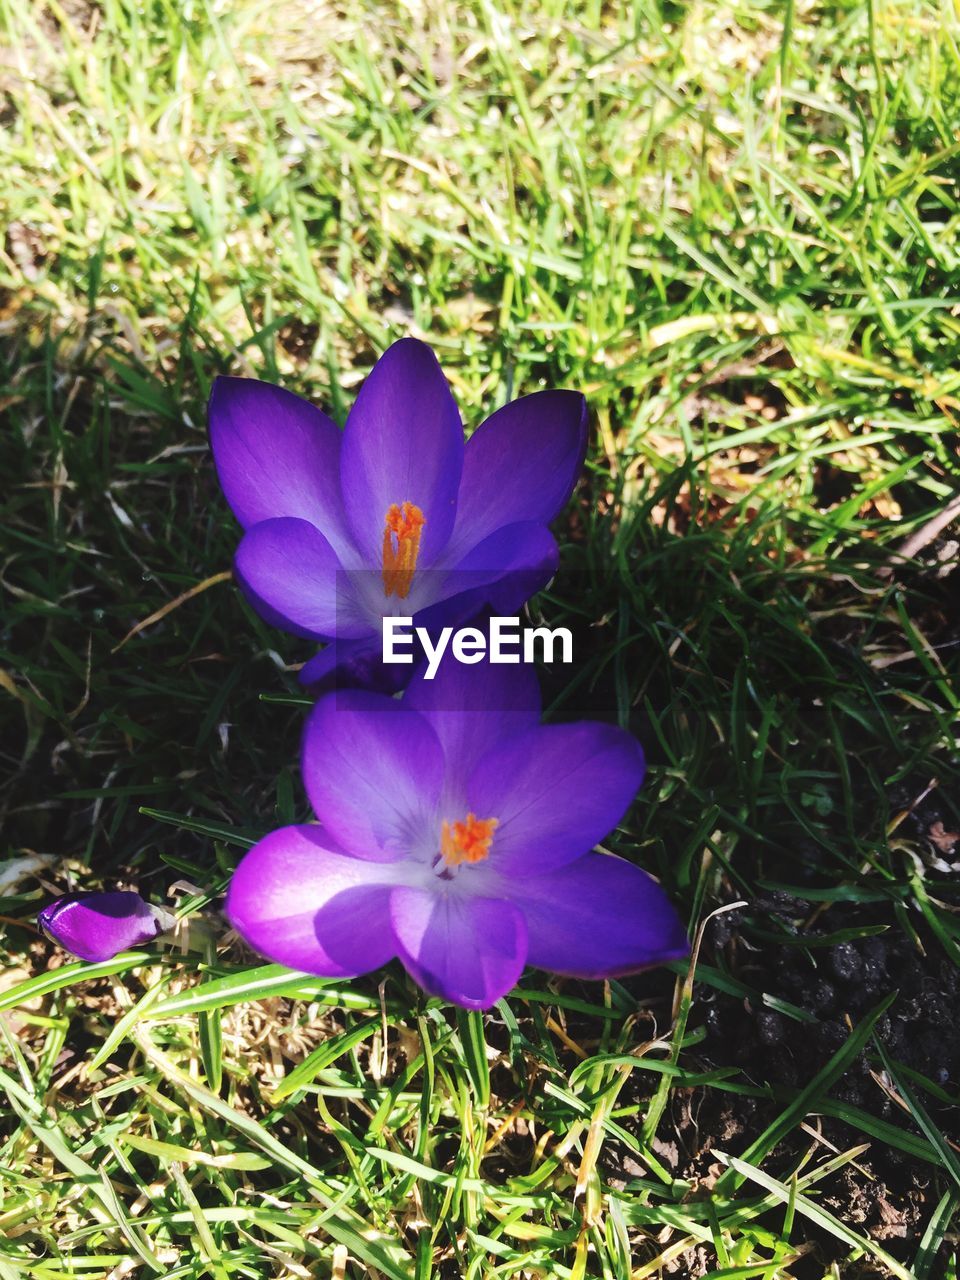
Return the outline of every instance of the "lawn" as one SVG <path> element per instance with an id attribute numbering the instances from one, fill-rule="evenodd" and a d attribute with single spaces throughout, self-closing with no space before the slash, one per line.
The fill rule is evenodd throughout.
<path id="1" fill-rule="evenodd" d="M 581 3 L 141 0 L 0 0 L 0 461 L 3 477 L 0 648 L 0 916 L 0 1280 L 271 1277 L 763 1278 L 954 1277 L 960 1188 L 960 806 L 957 719 L 960 354 L 960 18 L 950 0 Z M 576 632 L 576 667 L 542 672 L 549 720 L 608 719 L 643 741 L 650 773 L 609 847 L 657 876 L 689 923 L 694 961 L 603 984 L 532 971 L 489 1015 L 466 1013 L 424 996 L 396 963 L 365 978 L 331 983 L 265 965 L 230 932 L 220 908 L 233 865 L 261 833 L 309 815 L 296 760 L 306 702 L 295 672 L 314 650 L 257 618 L 228 576 L 239 531 L 215 482 L 204 405 L 216 373 L 265 377 L 314 400 L 341 422 L 379 352 L 407 333 L 433 344 L 471 427 L 511 397 L 546 386 L 582 389 L 592 411 L 587 469 L 557 530 L 562 568 L 532 613 Z M 58 893 L 128 885 L 189 918 L 179 947 L 157 946 L 98 965 L 73 962 L 35 929 L 36 911 Z"/>

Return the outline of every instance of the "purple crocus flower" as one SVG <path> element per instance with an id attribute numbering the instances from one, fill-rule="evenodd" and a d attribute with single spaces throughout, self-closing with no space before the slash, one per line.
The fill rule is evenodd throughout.
<path id="1" fill-rule="evenodd" d="M 217 377 L 208 404 L 211 443 L 222 490 L 245 532 L 235 557 L 235 575 L 254 606 L 268 621 L 298 635 L 333 643 L 303 667 L 301 681 L 315 687 L 338 676 L 338 683 L 395 687 L 410 668 L 381 665 L 382 617 L 410 616 L 425 624 L 462 621 L 488 603 L 511 613 L 551 578 L 558 561 L 557 545 L 546 527 L 568 500 L 584 458 L 587 414 L 583 395 L 562 389 L 537 392 L 507 404 L 484 422 L 465 444 L 458 408 L 432 351 L 420 341 L 405 338 L 392 345 L 369 373 L 342 432 L 321 410 L 281 388 L 257 380 Z"/>
<path id="2" fill-rule="evenodd" d="M 64 949 L 81 959 L 93 962 L 108 960 L 123 950 L 148 943 L 174 926 L 175 918 L 169 912 L 147 903 L 138 893 L 129 891 L 71 893 L 57 899 L 39 911 L 38 922 L 47 934 Z"/>
<path id="3" fill-rule="evenodd" d="M 333 977 L 359 975 L 398 957 L 423 988 L 467 1008 L 486 1009 L 514 985 L 526 963 L 574 977 L 597 978 L 632 972 L 688 953 L 686 933 L 662 889 L 645 873 L 621 858 L 590 851 L 623 816 L 642 780 L 645 765 L 639 744 L 621 729 L 593 722 L 541 726 L 538 684 L 529 666 L 460 665 L 447 659 L 432 682 L 415 675 L 402 701 L 363 689 L 327 694 L 312 708 L 303 737 L 302 775 L 320 825 L 289 826 L 270 833 L 245 855 L 231 881 L 225 908 L 230 922 L 252 947 L 269 959 L 302 971 Z"/>

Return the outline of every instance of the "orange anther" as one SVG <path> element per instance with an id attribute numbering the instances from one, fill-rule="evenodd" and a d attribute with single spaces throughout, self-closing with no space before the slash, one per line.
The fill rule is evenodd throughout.
<path id="1" fill-rule="evenodd" d="M 413 503 L 405 502 L 401 504 L 392 504 L 386 512 L 383 539 L 383 562 L 382 573 L 385 596 L 394 594 L 403 599 L 409 593 L 418 556 L 422 529 L 426 522 L 422 510 Z"/>
<path id="2" fill-rule="evenodd" d="M 463 862 L 478 862 L 488 858 L 494 832 L 499 824 L 496 818 L 480 820 L 470 811 L 463 822 L 443 820 L 441 838 L 441 853 L 448 866 L 455 866 Z"/>

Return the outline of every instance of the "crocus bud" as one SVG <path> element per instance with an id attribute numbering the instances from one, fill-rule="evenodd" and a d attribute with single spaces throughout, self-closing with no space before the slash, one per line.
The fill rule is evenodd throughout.
<path id="1" fill-rule="evenodd" d="M 38 923 L 53 940 L 66 950 L 81 959 L 94 962 L 108 960 L 125 949 L 146 944 L 174 926 L 175 918 L 168 912 L 145 902 L 138 893 L 130 891 L 73 893 L 63 896 L 42 909 L 38 916 Z"/>

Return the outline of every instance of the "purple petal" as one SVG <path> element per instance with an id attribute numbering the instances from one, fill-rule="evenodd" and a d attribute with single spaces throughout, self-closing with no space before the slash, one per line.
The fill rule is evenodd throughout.
<path id="1" fill-rule="evenodd" d="M 369 635 L 372 625 L 353 592 L 348 574 L 341 567 L 335 552 L 320 532 L 306 520 L 279 517 L 256 524 L 245 533 L 235 556 L 236 577 L 253 605 L 269 622 L 300 635 L 323 638 L 339 635 L 346 639 Z"/>
<path id="2" fill-rule="evenodd" d="M 522 913 L 508 901 L 464 895 L 445 895 L 419 888 L 399 887 L 393 890 L 390 900 L 391 918 L 400 958 L 415 980 L 427 991 L 470 1009 L 487 1009 L 515 985 L 525 962 L 527 941 Z"/>
<path id="3" fill-rule="evenodd" d="M 464 616 L 469 616 L 485 604 L 504 617 L 516 614 L 523 604 L 547 584 L 558 568 L 559 552 L 555 539 L 545 526 L 533 523 L 519 523 L 500 528 L 472 549 L 455 567 L 443 583 L 443 596 Z M 471 605 L 465 614 L 467 600 Z"/>
<path id="4" fill-rule="evenodd" d="M 219 377 L 214 380 L 208 411 L 211 444 L 221 487 L 235 515 L 244 529 L 267 519 L 289 516 L 305 519 L 319 528 L 329 542 L 340 550 L 349 545 L 339 488 L 340 432 L 332 420 L 308 402 L 279 387 L 252 379 Z"/>
<path id="5" fill-rule="evenodd" d="M 321 976 L 354 976 L 382 966 L 397 953 L 389 918 L 390 865 L 353 858 L 331 846 L 334 842 L 317 826 L 290 826 L 270 833 L 245 855 L 231 879 L 225 909 L 229 921 L 253 949 L 274 962 Z"/>
<path id="6" fill-rule="evenodd" d="M 523 911 L 529 935 L 528 963 L 544 970 L 591 979 L 618 976 L 686 956 L 690 949 L 685 929 L 664 891 L 644 872 L 621 858 L 600 854 L 590 854 L 541 876 L 518 876 L 511 885 L 511 900 Z"/>
<path id="7" fill-rule="evenodd" d="M 638 743 L 627 732 L 604 724 L 585 722 L 575 724 L 540 726 L 488 750 L 473 773 L 467 787 L 468 808 L 482 818 L 499 820 L 489 855 L 491 868 L 512 875 L 531 875 L 557 868 L 589 852 L 618 822 L 634 798 L 644 775 L 643 753 Z"/>
<path id="8" fill-rule="evenodd" d="M 308 796 L 319 821 L 352 856 L 385 862 L 406 854 L 426 829 L 440 829 L 436 811 L 443 779 L 443 754 L 435 733 L 424 718 L 384 695 L 356 690 L 326 694 L 316 705 L 307 720 L 302 751 L 302 771 Z"/>
<path id="9" fill-rule="evenodd" d="M 432 680 L 426 680 L 423 668 L 414 677 L 405 693 L 403 705 L 421 714 L 433 727 L 443 750 L 446 766 L 446 795 L 449 801 L 465 793 L 466 784 L 478 760 L 496 744 L 538 725 L 541 710 L 539 686 L 533 667 L 525 665 L 493 665 L 488 661 L 475 665 L 464 665 L 448 655 Z"/>
<path id="10" fill-rule="evenodd" d="M 38 915 L 38 922 L 47 934 L 63 948 L 81 959 L 94 962 L 107 960 L 124 950 L 146 944 L 173 925 L 174 919 L 169 913 L 148 904 L 137 893 L 130 891 L 69 893 L 43 908 Z"/>
<path id="11" fill-rule="evenodd" d="M 378 634 L 369 638 L 333 641 L 303 665 L 299 673 L 299 680 L 315 698 L 329 691 L 357 688 L 392 694 L 398 692 L 410 678 L 413 667 L 400 664 L 385 664 L 382 660 L 382 637 Z"/>
<path id="12" fill-rule="evenodd" d="M 431 565 L 447 542 L 454 521 L 463 460 L 463 431 L 458 409 L 431 348 L 412 338 L 395 342 L 378 361 L 364 383 L 346 423 L 341 456 L 341 478 L 343 499 L 350 528 L 367 564 L 381 565 L 386 512 L 394 504 L 412 503 L 420 508 L 425 519 L 418 563 L 422 568 Z"/>
<path id="13" fill-rule="evenodd" d="M 570 391 L 542 391 L 508 403 L 483 422 L 466 445 L 456 524 L 450 541 L 460 556 L 501 526 L 522 522 L 549 523 L 558 514 L 570 496 L 583 463 L 586 447 L 587 407 L 583 395 Z"/>

